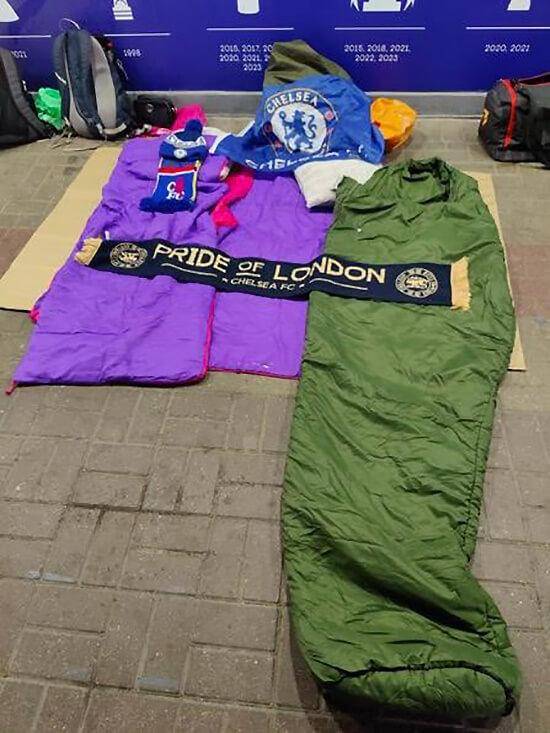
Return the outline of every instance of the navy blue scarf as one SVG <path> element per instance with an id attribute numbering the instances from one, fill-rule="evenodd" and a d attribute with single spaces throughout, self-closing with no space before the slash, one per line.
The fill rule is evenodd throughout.
<path id="1" fill-rule="evenodd" d="M 440 305 L 465 310 L 469 309 L 468 259 L 464 258 L 453 264 L 437 264 L 424 262 L 397 264 L 365 264 L 330 255 L 322 255 L 307 263 L 278 262 L 259 258 L 234 258 L 217 249 L 193 244 L 174 244 L 165 240 L 130 241 L 89 239 L 75 257 L 77 261 L 96 270 L 151 279 L 160 275 L 167 275 L 182 283 L 197 283 L 209 285 L 222 292 L 238 292 L 265 297 L 285 299 L 304 299 L 314 290 L 341 297 L 423 305 Z"/>

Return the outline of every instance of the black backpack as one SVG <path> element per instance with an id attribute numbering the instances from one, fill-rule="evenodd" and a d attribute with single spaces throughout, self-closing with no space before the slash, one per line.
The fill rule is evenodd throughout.
<path id="1" fill-rule="evenodd" d="M 27 92 L 24 84 L 20 78 L 16 64 L 11 53 L 6 49 L 0 47 L 0 148 L 33 142 L 37 140 L 49 137 L 53 134 L 53 128 L 41 121 L 36 114 L 32 98 Z"/>
<path id="2" fill-rule="evenodd" d="M 479 129 L 479 136 L 486 150 L 493 159 L 506 162 L 531 162 L 538 159 L 537 146 L 534 146 L 534 128 L 541 129 L 541 122 L 536 122 L 537 118 L 548 118 L 540 115 L 539 111 L 550 107 L 550 73 L 525 79 L 502 79 L 491 89 L 487 95 Z"/>
<path id="3" fill-rule="evenodd" d="M 113 140 L 128 135 L 134 127 L 129 99 L 125 88 L 126 78 L 125 73 L 114 49 L 112 41 L 102 36 L 94 36 L 82 29 L 72 29 L 55 38 L 53 53 L 54 67 L 62 99 L 62 114 L 65 122 L 77 135 L 88 138 Z"/>

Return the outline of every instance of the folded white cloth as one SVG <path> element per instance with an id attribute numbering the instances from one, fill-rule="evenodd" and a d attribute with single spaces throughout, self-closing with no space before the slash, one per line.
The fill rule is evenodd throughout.
<path id="1" fill-rule="evenodd" d="M 308 208 L 329 204 L 335 201 L 337 187 L 344 177 L 349 177 L 360 183 L 366 183 L 381 166 L 357 159 L 346 159 L 348 160 L 318 161 L 306 163 L 296 169 L 294 174 Z"/>

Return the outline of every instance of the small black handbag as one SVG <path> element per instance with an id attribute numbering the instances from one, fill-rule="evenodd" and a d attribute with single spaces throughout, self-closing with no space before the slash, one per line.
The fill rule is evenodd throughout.
<path id="1" fill-rule="evenodd" d="M 176 109 L 170 98 L 145 95 L 139 95 L 134 102 L 134 111 L 137 122 L 139 126 L 148 125 L 155 127 L 170 128 L 175 120 L 176 114 Z"/>

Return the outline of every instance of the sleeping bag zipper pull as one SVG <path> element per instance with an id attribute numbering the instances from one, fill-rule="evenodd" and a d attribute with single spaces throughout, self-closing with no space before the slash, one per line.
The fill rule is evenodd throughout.
<path id="1" fill-rule="evenodd" d="M 12 380 L 5 390 L 5 394 L 8 396 L 11 396 L 13 392 L 14 392 L 18 385 L 18 383 L 14 380 Z"/>

